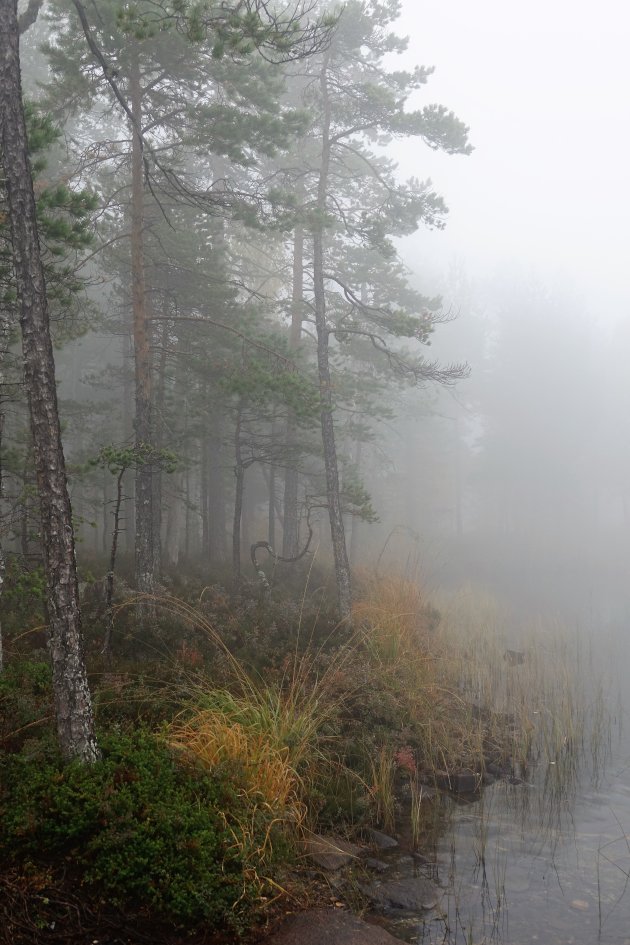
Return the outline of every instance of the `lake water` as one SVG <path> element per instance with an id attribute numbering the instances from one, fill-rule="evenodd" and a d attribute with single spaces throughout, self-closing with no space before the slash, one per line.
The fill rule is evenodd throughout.
<path id="1" fill-rule="evenodd" d="M 630 702 L 625 676 L 630 663 L 630 623 L 618 619 L 597 631 L 596 660 L 581 685 L 593 684 L 593 692 L 582 692 L 580 698 L 593 701 L 587 710 L 578 748 L 552 758 L 543 753 L 518 785 L 501 780 L 485 787 L 479 797 L 467 800 L 444 797 L 438 802 L 446 808 L 446 823 L 434 840 L 434 877 L 444 892 L 440 911 L 386 923 L 393 933 L 413 943 L 453 945 L 526 945 L 533 942 L 548 945 L 630 945 L 630 739 L 623 725 L 624 701 Z M 398 868 L 398 876 L 420 868 L 407 861 Z M 594 693 L 597 686 L 605 699 L 596 704 Z"/>

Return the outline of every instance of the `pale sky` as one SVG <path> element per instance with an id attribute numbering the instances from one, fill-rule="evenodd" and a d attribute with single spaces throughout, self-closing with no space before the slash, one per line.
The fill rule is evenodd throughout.
<path id="1" fill-rule="evenodd" d="M 405 253 L 410 263 L 418 252 L 446 261 L 453 256 L 465 259 L 472 274 L 488 275 L 515 261 L 541 272 L 559 275 L 587 294 L 591 304 L 620 308 L 623 299 L 630 301 L 628 251 L 630 220 L 630 10 L 625 3 L 605 0 L 596 5 L 578 0 L 531 0 L 526 4 L 495 0 L 404 0 L 398 32 L 410 36 L 408 61 L 437 67 L 419 101 L 444 103 L 468 124 L 475 151 L 470 158 L 438 156 L 416 143 L 396 147 L 403 175 L 430 176 L 451 209 L 446 232 L 417 237 Z"/>

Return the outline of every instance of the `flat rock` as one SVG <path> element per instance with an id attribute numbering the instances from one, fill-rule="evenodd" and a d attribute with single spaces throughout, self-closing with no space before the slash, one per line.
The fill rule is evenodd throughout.
<path id="1" fill-rule="evenodd" d="M 302 842 L 302 852 L 308 856 L 320 868 L 331 871 L 335 871 L 347 865 L 362 855 L 365 850 L 357 845 L 339 838 L 331 837 L 315 836 Z"/>
<path id="2" fill-rule="evenodd" d="M 390 869 L 391 864 L 377 858 L 373 857 L 367 857 L 364 862 L 365 866 L 369 869 L 375 872 L 380 873 L 385 872 Z"/>
<path id="3" fill-rule="evenodd" d="M 414 913 L 430 910 L 437 906 L 441 898 L 441 891 L 434 883 L 424 877 L 418 876 L 361 886 L 362 890 L 373 903 L 377 907 L 385 911 L 398 911 Z"/>
<path id="4" fill-rule="evenodd" d="M 436 784 L 443 790 L 450 790 L 457 794 L 472 794 L 478 791 L 481 785 L 482 780 L 481 775 L 469 769 L 457 769 L 450 771 L 437 771 L 435 775 Z"/>
<path id="5" fill-rule="evenodd" d="M 384 929 L 370 924 L 345 911 L 335 911 L 323 909 L 314 909 L 288 918 L 276 933 L 262 941 L 260 945 L 316 945 L 400 945 L 401 940 L 393 936 Z"/>
<path id="6" fill-rule="evenodd" d="M 398 847 L 398 841 L 390 836 L 377 830 L 369 828 L 366 833 L 372 843 L 377 849 L 382 850 L 392 849 Z"/>

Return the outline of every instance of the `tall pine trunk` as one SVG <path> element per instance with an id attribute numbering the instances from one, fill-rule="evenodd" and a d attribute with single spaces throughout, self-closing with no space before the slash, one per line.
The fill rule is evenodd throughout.
<path id="1" fill-rule="evenodd" d="M 14 268 L 19 305 L 25 380 L 28 397 L 41 515 L 43 554 L 47 585 L 47 606 L 57 731 L 63 757 L 93 762 L 99 755 L 94 732 L 92 706 L 84 660 L 72 517 L 61 437 L 45 281 L 38 236 L 36 208 L 29 162 L 20 75 L 17 0 L 0 0 L 0 137 L 5 184 L 7 193 Z"/>
<path id="2" fill-rule="evenodd" d="M 133 320 L 133 314 L 126 311 L 122 334 L 122 348 L 123 372 L 122 390 L 123 394 L 123 439 L 127 444 L 134 436 L 134 382 L 132 368 L 133 356 L 132 333 L 132 324 L 129 319 Z M 135 481 L 130 478 L 126 488 L 126 496 L 124 518 L 124 528 L 125 550 L 130 557 L 134 555 L 135 547 Z"/>
<path id="3" fill-rule="evenodd" d="M 144 248 L 144 166 L 142 140 L 139 133 L 142 121 L 142 95 L 139 60 L 137 50 L 133 51 L 131 64 L 130 91 L 131 111 L 133 116 L 132 139 L 132 187 L 131 266 L 135 387 L 135 443 L 140 457 L 143 450 L 152 443 L 152 400 L 150 336 L 147 313 Z M 138 461 L 136 475 L 135 516 L 135 572 L 137 589 L 142 593 L 152 594 L 154 590 L 153 505 L 152 463 Z"/>
<path id="4" fill-rule="evenodd" d="M 226 540 L 227 532 L 227 512 L 226 489 L 224 467 L 226 460 L 222 441 L 223 429 L 221 416 L 217 414 L 213 418 L 209 433 L 208 493 L 209 545 L 209 563 L 214 564 L 225 561 L 227 554 Z"/>
<path id="5" fill-rule="evenodd" d="M 330 161 L 330 107 L 327 78 L 328 55 L 326 54 L 320 80 L 323 108 L 322 153 L 317 199 L 317 222 L 313 232 L 313 285 L 317 339 L 317 359 L 321 405 L 321 426 L 331 538 L 333 548 L 338 604 L 342 618 L 350 619 L 352 605 L 350 568 L 347 551 L 341 501 L 333 415 L 333 405 L 329 358 L 329 346 L 330 332 L 327 324 L 324 267 L 324 244 L 323 233 L 326 210 L 329 167 Z"/>
<path id="6" fill-rule="evenodd" d="M 234 439 L 235 455 L 235 495 L 232 534 L 232 565 L 234 590 L 237 595 L 240 591 L 241 579 L 241 531 L 245 478 L 245 466 L 242 459 L 241 440 L 241 430 L 243 409 L 242 400 L 238 404 Z"/>
<path id="7" fill-rule="evenodd" d="M 287 463 L 285 474 L 284 491 L 283 556 L 288 558 L 297 556 L 299 543 L 298 488 L 299 477 L 296 452 L 297 425 L 294 412 L 289 408 L 286 433 Z M 289 338 L 289 350 L 294 353 L 300 345 L 303 311 L 304 275 L 304 235 L 302 226 L 298 224 L 295 228 L 294 235 L 291 323 Z"/>

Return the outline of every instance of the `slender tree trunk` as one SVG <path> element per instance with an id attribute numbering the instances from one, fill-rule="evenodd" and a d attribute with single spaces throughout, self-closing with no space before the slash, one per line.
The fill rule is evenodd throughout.
<path id="1" fill-rule="evenodd" d="M 0 402 L 0 674 L 2 674 L 4 667 L 3 637 L 1 617 L 2 611 L 2 597 L 6 573 L 6 558 L 2 543 L 2 519 L 4 510 L 3 505 L 3 500 L 4 490 L 3 486 L 2 451 L 2 438 L 4 426 L 4 415 Z M 8 336 L 8 328 L 7 323 L 0 311 L 0 387 L 3 380 L 2 360 L 5 354 L 4 343 L 5 336 Z"/>
<path id="2" fill-rule="evenodd" d="M 0 138 L 8 203 L 14 267 L 19 304 L 26 391 L 28 395 L 35 462 L 40 500 L 44 563 L 46 573 L 49 636 L 58 738 L 63 756 L 93 763 L 99 755 L 94 732 L 92 706 L 84 658 L 72 517 L 61 437 L 45 282 L 38 237 L 36 208 L 28 156 L 20 77 L 17 8 L 17 0 L 0 0 Z"/>
<path id="3" fill-rule="evenodd" d="M 191 519 L 191 480 L 190 469 L 188 466 L 185 473 L 184 490 L 185 510 L 184 543 L 184 555 L 187 562 L 190 558 Z"/>
<path id="4" fill-rule="evenodd" d="M 236 481 L 232 536 L 232 564 L 234 588 L 236 593 L 240 591 L 241 577 L 241 526 L 243 505 L 245 470 L 242 459 L 241 444 L 242 402 L 239 402 L 237 412 L 234 441 L 235 449 L 235 477 Z"/>
<path id="5" fill-rule="evenodd" d="M 205 560 L 210 558 L 210 497 L 209 482 L 210 476 L 209 465 L 211 460 L 209 442 L 206 431 L 204 429 L 200 445 L 200 477 L 201 485 L 200 506 L 202 529 L 202 558 Z"/>
<path id="6" fill-rule="evenodd" d="M 4 512 L 4 472 L 2 464 L 2 446 L 5 418 L 2 401 L 0 399 L 0 675 L 4 670 L 4 660 L 3 639 L 1 618 L 2 610 L 2 596 L 6 577 L 7 561 L 2 542 L 2 527 Z M 9 349 L 11 332 L 9 313 L 3 305 L 0 309 L 0 397 L 5 378 L 4 368 Z"/>
<path id="7" fill-rule="evenodd" d="M 222 441 L 222 421 L 218 416 L 214 421 L 211 429 L 209 442 L 210 450 L 208 473 L 209 478 L 208 483 L 209 505 L 208 513 L 209 521 L 209 560 L 211 564 L 225 561 L 227 554 L 227 507 L 224 462 L 225 453 Z"/>
<path id="8" fill-rule="evenodd" d="M 318 222 L 313 232 L 313 285 L 317 339 L 317 356 L 321 404 L 321 425 L 330 527 L 334 558 L 338 603 L 342 618 L 350 619 L 352 605 L 350 568 L 347 551 L 341 503 L 333 414 L 333 406 L 329 359 L 329 342 L 330 334 L 326 317 L 323 230 L 326 204 L 330 158 L 330 108 L 327 79 L 327 67 L 328 57 L 326 54 L 320 80 L 323 106 L 322 154 L 317 197 Z"/>
<path id="9" fill-rule="evenodd" d="M 361 519 L 356 515 L 352 518 L 351 529 L 351 536 L 349 554 L 349 559 L 352 567 L 356 568 L 358 554 L 359 540 L 359 535 L 361 523 Z M 354 466 L 359 477 L 362 455 L 362 440 L 357 440 L 355 445 Z"/>
<path id="10" fill-rule="evenodd" d="M 109 523 L 110 483 L 110 474 L 108 468 L 103 468 L 103 512 L 102 525 L 101 548 L 102 552 L 106 553 L 108 545 L 109 529 Z"/>
<path id="11" fill-rule="evenodd" d="M 130 84 L 130 101 L 134 122 L 132 130 L 132 188 L 131 265 L 135 386 L 135 441 L 139 456 L 144 448 L 152 444 L 152 391 L 150 337 L 147 313 L 144 248 L 144 167 L 142 142 L 138 132 L 142 123 L 142 94 L 138 56 L 135 48 L 132 53 Z M 152 594 L 154 590 L 153 505 L 152 466 L 150 462 L 138 462 L 136 474 L 135 571 L 137 589 L 142 593 Z"/>
<path id="12" fill-rule="evenodd" d="M 289 410 L 286 433 L 287 465 L 285 473 L 284 496 L 283 557 L 294 557 L 298 554 L 299 538 L 298 493 L 299 476 L 297 466 L 293 464 L 293 456 L 296 452 L 297 425 L 294 412 Z M 304 233 L 301 225 L 296 225 L 294 232 L 294 242 L 291 317 L 291 324 L 289 336 L 289 351 L 297 351 L 300 344 L 303 312 L 304 278 Z"/>
<path id="13" fill-rule="evenodd" d="M 128 322 L 130 313 L 126 312 L 122 338 L 123 378 L 123 426 L 125 443 L 130 443 L 134 435 L 134 424 L 133 420 L 134 406 L 134 386 L 132 370 L 133 352 L 131 326 Z M 127 493 L 124 518 L 125 522 L 125 550 L 129 555 L 133 555 L 135 551 L 135 481 L 131 477 L 127 485 Z"/>
<path id="14" fill-rule="evenodd" d="M 162 573 L 162 520 L 163 486 L 164 471 L 162 462 L 158 462 L 153 468 L 152 477 L 152 539 L 153 561 L 153 575 L 159 580 Z M 155 411 L 155 427 L 153 444 L 158 451 L 164 448 L 164 419 L 166 388 L 166 360 L 169 332 L 169 322 L 165 321 L 163 325 L 160 343 L 160 353 L 158 369 Z M 164 314 L 168 316 L 168 307 L 167 302 L 164 306 Z"/>
<path id="15" fill-rule="evenodd" d="M 276 479 L 275 468 L 272 464 L 269 469 L 268 484 L 268 494 L 269 498 L 268 503 L 268 541 L 272 548 L 275 548 L 275 529 L 276 515 L 275 511 L 276 501 Z"/>
<path id="16" fill-rule="evenodd" d="M 112 642 L 114 626 L 113 609 L 113 599 L 117 550 L 120 527 L 120 520 L 123 497 L 123 480 L 127 467 L 122 467 L 119 471 L 116 481 L 116 496 L 114 508 L 114 516 L 109 569 L 106 577 L 105 598 L 105 620 L 106 626 L 102 654 L 109 664 L 111 662 L 112 650 Z"/>
<path id="17" fill-rule="evenodd" d="M 24 460 L 22 470 L 22 498 L 20 512 L 20 543 L 21 553 L 24 558 L 28 558 L 29 552 L 29 472 L 30 455 L 29 451 L 32 450 L 32 437 L 27 434 L 25 438 L 25 447 Z"/>
<path id="18" fill-rule="evenodd" d="M 177 568 L 179 557 L 179 546 L 180 542 L 182 502 L 181 493 L 183 482 L 183 476 L 180 472 L 174 474 L 171 480 L 170 495 L 166 525 L 165 548 L 167 562 L 173 568 Z"/>

